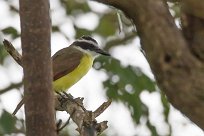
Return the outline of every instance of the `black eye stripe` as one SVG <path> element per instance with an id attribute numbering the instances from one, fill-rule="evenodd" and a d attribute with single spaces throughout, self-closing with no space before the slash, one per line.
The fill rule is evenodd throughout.
<path id="1" fill-rule="evenodd" d="M 83 49 L 92 51 L 98 49 L 96 48 L 99 48 L 94 45 L 92 45 L 94 44 L 89 42 L 83 41 L 76 41 L 72 44 L 75 46 L 78 46 L 82 48 Z"/>

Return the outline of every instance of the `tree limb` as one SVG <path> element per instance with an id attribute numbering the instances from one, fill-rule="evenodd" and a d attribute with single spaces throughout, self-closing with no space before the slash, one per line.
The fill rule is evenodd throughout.
<path id="1" fill-rule="evenodd" d="M 137 28 L 138 35 L 140 36 L 141 42 L 143 48 L 146 53 L 147 59 L 158 83 L 158 84 L 162 91 L 164 91 L 167 96 L 169 100 L 173 105 L 187 116 L 195 123 L 199 126 L 204 129 L 204 113 L 203 115 L 204 107 L 204 67 L 202 63 L 192 54 L 186 41 L 181 32 L 177 27 L 174 22 L 173 18 L 169 12 L 168 8 L 163 0 L 101 0 L 94 0 L 96 1 L 113 6 L 121 10 L 131 19 L 132 19 Z"/>
<path id="2" fill-rule="evenodd" d="M 128 41 L 129 41 L 137 36 L 136 35 L 135 33 L 128 33 L 126 34 L 125 35 L 123 38 L 117 38 L 108 40 L 107 43 L 104 44 L 107 45 L 103 48 L 106 50 L 108 50 L 116 46 L 117 46 L 117 45 L 122 43 L 123 44 Z"/>
<path id="3" fill-rule="evenodd" d="M 18 52 L 14 47 L 8 40 L 4 39 L 3 43 L 5 48 L 7 51 L 19 65 L 22 66 L 22 55 L 19 53 Z"/>

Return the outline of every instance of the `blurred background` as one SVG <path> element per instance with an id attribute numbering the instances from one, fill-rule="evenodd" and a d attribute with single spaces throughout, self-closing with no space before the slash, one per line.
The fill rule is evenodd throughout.
<path id="1" fill-rule="evenodd" d="M 85 107 L 89 110 L 96 110 L 101 104 L 109 99 L 113 100 L 111 106 L 102 114 L 97 118 L 98 122 L 108 120 L 108 128 L 101 136 L 204 136 L 204 132 L 177 110 L 172 107 L 168 102 L 165 96 L 156 84 L 148 63 L 145 58 L 145 53 L 142 51 L 139 38 L 135 27 L 131 21 L 121 12 L 112 7 L 109 7 L 92 1 L 78 0 L 50 0 L 51 7 L 52 31 L 51 45 L 52 55 L 58 50 L 68 46 L 76 39 L 84 35 L 89 35 L 98 41 L 100 47 L 109 52 L 113 57 L 100 57 L 95 60 L 94 66 L 85 77 L 84 77 L 68 91 L 75 97 L 84 97 Z M 3 39 L 8 39 L 21 54 L 20 28 L 19 9 L 19 3 L 15 0 L 0 0 L 0 64 L 0 135 L 5 136 L 25 136 L 24 108 L 20 109 L 15 118 L 11 114 L 22 97 L 23 93 L 23 84 L 22 86 L 23 70 L 8 54 L 2 44 Z M 71 121 L 69 125 L 60 132 L 60 136 L 77 136 L 76 125 Z M 179 20 L 177 17 L 179 13 L 179 4 L 168 3 L 170 12 L 174 17 L 179 28 Z M 61 119 L 65 122 L 69 116 L 64 112 L 57 112 L 57 119 Z"/>

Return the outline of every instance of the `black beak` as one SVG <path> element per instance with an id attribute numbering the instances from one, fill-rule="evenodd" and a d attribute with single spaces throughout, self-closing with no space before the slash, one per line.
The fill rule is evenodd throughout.
<path id="1" fill-rule="evenodd" d="M 97 51 L 96 52 L 102 55 L 107 56 L 111 56 L 109 53 L 99 48 L 95 50 Z"/>

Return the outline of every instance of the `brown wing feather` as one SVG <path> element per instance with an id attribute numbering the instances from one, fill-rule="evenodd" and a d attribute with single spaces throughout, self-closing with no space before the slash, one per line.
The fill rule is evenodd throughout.
<path id="1" fill-rule="evenodd" d="M 83 54 L 78 50 L 71 46 L 70 47 L 64 48 L 55 53 L 52 58 L 53 64 L 53 79 L 54 81 L 71 72 L 79 65 L 81 58 Z"/>

